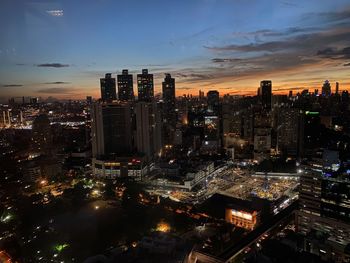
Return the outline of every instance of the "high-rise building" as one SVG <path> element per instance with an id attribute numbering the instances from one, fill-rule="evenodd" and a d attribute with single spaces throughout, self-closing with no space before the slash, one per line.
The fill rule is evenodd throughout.
<path id="1" fill-rule="evenodd" d="M 148 74 L 148 69 L 142 69 L 142 74 L 138 74 L 137 76 L 138 94 L 138 101 L 150 102 L 153 101 L 154 97 L 154 89 L 153 74 Z"/>
<path id="2" fill-rule="evenodd" d="M 106 73 L 105 76 L 105 78 L 101 78 L 100 81 L 101 93 L 101 97 L 102 101 L 109 101 L 109 102 L 117 99 L 116 91 L 116 87 L 115 78 L 112 78 L 112 74 L 110 73 Z"/>
<path id="3" fill-rule="evenodd" d="M 129 74 L 127 69 L 123 69 L 121 75 L 117 75 L 118 93 L 118 99 L 122 101 L 133 101 L 134 99 L 133 82 L 133 78 L 132 74 Z"/>
<path id="4" fill-rule="evenodd" d="M 280 108 L 278 112 L 277 129 L 277 149 L 287 154 L 297 155 L 298 151 L 299 141 L 304 138 L 299 138 L 300 123 L 299 122 L 299 110 L 294 108 Z"/>
<path id="5" fill-rule="evenodd" d="M 163 102 L 162 112 L 163 122 L 164 123 L 163 128 L 163 133 L 164 143 L 167 144 L 172 144 L 174 139 L 175 134 L 175 130 L 177 118 L 177 115 L 175 110 L 176 106 L 175 87 L 175 79 L 170 76 L 172 75 L 168 74 L 165 74 L 165 76 L 164 80 L 162 84 Z"/>
<path id="6" fill-rule="evenodd" d="M 322 88 L 322 96 L 330 96 L 331 94 L 331 86 L 329 81 L 327 80 L 326 80 L 323 85 Z"/>
<path id="7" fill-rule="evenodd" d="M 113 155 L 121 156 L 130 154 L 133 150 L 132 139 L 132 131 L 131 108 L 128 103 L 98 103 L 93 104 L 92 111 L 92 145 L 93 157 Z"/>
<path id="8" fill-rule="evenodd" d="M 149 167 L 145 157 L 137 153 L 134 142 L 133 111 L 130 103 L 126 102 L 114 102 L 110 103 L 102 102 L 93 103 L 92 112 L 92 150 L 93 154 L 92 159 L 92 170 L 94 175 L 98 177 L 112 178 L 119 177 L 131 177 L 137 180 L 142 179 L 142 176 L 149 172 Z"/>
<path id="9" fill-rule="evenodd" d="M 261 160 L 270 158 L 271 144 L 271 137 L 272 127 L 271 129 L 272 120 L 271 122 L 272 117 L 271 112 L 267 111 L 261 111 L 259 112 L 255 112 L 254 117 L 254 152 L 254 159 L 261 161 Z"/>
<path id="10" fill-rule="evenodd" d="M 261 80 L 260 86 L 261 100 L 263 108 L 267 110 L 271 110 L 271 106 L 272 88 L 272 81 L 268 80 L 263 80 L 262 82 Z"/>
<path id="11" fill-rule="evenodd" d="M 161 125 L 161 118 L 160 113 L 155 102 L 150 103 L 144 102 L 137 102 L 135 106 L 136 124 L 136 143 L 137 151 L 145 155 L 147 161 L 151 161 L 155 156 L 160 151 L 162 146 Z"/>
<path id="12" fill-rule="evenodd" d="M 335 94 L 338 95 L 339 93 L 339 82 L 336 82 L 336 87 Z"/>
<path id="13" fill-rule="evenodd" d="M 162 89 L 164 105 L 164 109 L 165 113 L 170 112 L 171 110 L 171 112 L 175 111 L 175 99 L 176 101 L 175 94 L 175 79 L 171 77 L 171 75 L 170 74 L 166 74 L 163 82 L 162 83 Z"/>
<path id="14" fill-rule="evenodd" d="M 350 183 L 346 175 L 342 175 L 325 171 L 321 172 L 314 164 L 315 168 L 306 167 L 300 178 L 299 201 L 299 210 L 297 214 L 297 231 L 305 236 L 305 250 L 327 258 L 331 262 L 347 262 L 343 260 L 344 254 L 347 259 L 348 255 L 346 252 L 350 239 Z M 323 241 L 319 242 L 320 239 L 315 238 L 315 232 L 319 237 L 323 235 Z"/>
<path id="15" fill-rule="evenodd" d="M 210 111 L 215 112 L 213 113 L 218 114 L 219 108 L 219 102 L 220 104 L 219 97 L 219 92 L 216 90 L 212 90 L 207 93 L 208 109 Z"/>
<path id="16" fill-rule="evenodd" d="M 52 147 L 52 133 L 50 124 L 50 120 L 46 114 L 40 114 L 34 119 L 32 127 L 32 137 L 33 145 L 34 149 L 38 151 L 43 154 L 49 154 Z"/>

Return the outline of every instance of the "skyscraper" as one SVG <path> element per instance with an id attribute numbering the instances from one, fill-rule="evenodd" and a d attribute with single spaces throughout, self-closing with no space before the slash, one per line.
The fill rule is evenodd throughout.
<path id="1" fill-rule="evenodd" d="M 118 90 L 118 99 L 122 101 L 133 101 L 134 99 L 133 82 L 133 78 L 132 74 L 128 74 L 128 70 L 127 69 L 123 69 L 125 70 L 122 70 L 122 74 L 117 76 Z"/>
<path id="2" fill-rule="evenodd" d="M 321 172 L 317 167 L 313 168 L 307 167 L 300 177 L 299 202 L 299 210 L 297 213 L 297 228 L 298 232 L 304 235 L 306 240 L 305 245 L 305 250 L 317 254 L 327 255 L 331 262 L 346 262 L 341 260 L 350 241 L 350 210 L 349 206 L 350 198 L 350 185 L 348 179 L 349 175 L 339 173 L 339 172 L 334 173 L 324 170 Z M 317 232 L 319 236 L 323 236 L 325 241 L 323 241 L 319 244 L 319 239 L 314 238 L 312 234 Z M 320 246 L 322 247 L 322 253 L 320 253 Z"/>
<path id="3" fill-rule="evenodd" d="M 327 80 L 326 80 L 323 85 L 322 88 L 322 96 L 330 96 L 331 94 L 331 86 L 329 81 Z"/>
<path id="4" fill-rule="evenodd" d="M 92 143 L 93 157 L 113 155 L 126 155 L 132 153 L 131 108 L 128 103 L 100 103 L 98 102 L 93 104 L 92 113 Z"/>
<path id="5" fill-rule="evenodd" d="M 138 94 L 138 101 L 150 102 L 153 100 L 154 96 L 154 91 L 153 74 L 148 74 L 148 69 L 142 69 L 142 74 L 138 74 L 137 76 Z"/>
<path id="6" fill-rule="evenodd" d="M 49 154 L 52 146 L 52 133 L 50 124 L 50 120 L 46 114 L 41 114 L 37 116 L 33 122 L 32 129 L 32 139 L 34 148 L 43 154 Z"/>
<path id="7" fill-rule="evenodd" d="M 155 155 L 159 152 L 162 146 L 161 143 L 161 122 L 160 115 L 155 102 L 150 103 L 144 102 L 137 102 L 135 106 L 136 122 L 136 144 L 138 153 L 143 153 L 146 157 L 147 161 L 151 161 Z"/>
<path id="8" fill-rule="evenodd" d="M 212 111 L 216 114 L 218 114 L 219 106 L 219 92 L 216 90 L 212 90 L 207 93 L 208 109 L 208 110 Z"/>
<path id="9" fill-rule="evenodd" d="M 175 79 L 170 76 L 172 75 L 168 74 L 165 74 L 165 77 L 163 83 L 162 81 L 162 86 L 163 100 L 165 104 L 165 108 L 166 112 L 168 110 L 173 111 L 175 108 Z"/>
<path id="10" fill-rule="evenodd" d="M 336 89 L 335 94 L 337 94 L 338 96 L 339 92 L 339 82 L 336 82 Z"/>
<path id="11" fill-rule="evenodd" d="M 92 150 L 93 154 L 92 159 L 92 171 L 95 176 L 108 178 L 123 177 L 132 177 L 136 180 L 140 180 L 144 174 L 149 171 L 147 162 L 145 164 L 145 158 L 136 152 L 134 143 L 133 114 L 130 103 L 126 102 L 114 102 L 110 103 L 102 102 L 93 103 L 92 114 Z"/>
<path id="12" fill-rule="evenodd" d="M 272 88 L 272 82 L 269 80 L 263 80 L 262 82 L 261 80 L 260 86 L 261 100 L 263 108 L 267 110 L 271 110 L 271 106 Z"/>
<path id="13" fill-rule="evenodd" d="M 116 92 L 116 87 L 115 78 L 112 78 L 111 73 L 106 73 L 105 76 L 105 78 L 101 78 L 100 80 L 101 92 L 101 99 L 104 101 L 112 101 L 117 99 Z"/>

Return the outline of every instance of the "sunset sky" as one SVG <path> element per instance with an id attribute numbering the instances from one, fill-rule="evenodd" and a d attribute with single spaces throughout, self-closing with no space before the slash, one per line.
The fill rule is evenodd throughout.
<path id="1" fill-rule="evenodd" d="M 14 96 L 27 96 L 65 98 L 83 98 L 87 95 L 99 98 L 99 80 L 106 72 L 119 73 L 125 68 L 134 74 L 140 73 L 142 68 L 148 68 L 155 76 L 155 93 L 160 92 L 162 79 L 165 73 L 171 73 L 176 79 L 177 95 L 192 93 L 197 95 L 199 89 L 206 91 L 213 89 L 219 90 L 221 94 L 248 94 L 255 93 L 260 81 L 264 79 L 271 79 L 273 83 L 273 92 L 278 93 L 295 90 L 320 88 L 325 79 L 329 79 L 334 89 L 336 80 L 340 83 L 340 90 L 350 89 L 350 0 L 304 0 L 300 1 L 282 0 L 171 0 L 87 0 L 83 1 L 71 0 L 56 1 L 52 0 L 0 0 L 0 98 L 5 99 Z M 134 75 L 134 90 L 136 88 Z"/>

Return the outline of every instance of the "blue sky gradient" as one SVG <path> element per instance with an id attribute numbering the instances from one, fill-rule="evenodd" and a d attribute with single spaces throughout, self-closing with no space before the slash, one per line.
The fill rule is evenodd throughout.
<path id="1" fill-rule="evenodd" d="M 190 93 L 198 94 L 198 90 L 219 89 L 221 93 L 244 94 L 255 92 L 260 80 L 265 78 L 272 79 L 274 90 L 280 92 L 290 89 L 317 88 L 326 79 L 340 82 L 343 89 L 350 87 L 349 67 L 350 53 L 350 5 L 348 0 L 323 1 L 317 0 L 300 1 L 254 0 L 185 0 L 169 1 L 163 0 L 145 1 L 137 0 L 119 1 L 115 0 L 57 1 L 3 0 L 0 4 L 0 97 L 7 98 L 13 96 L 52 96 L 60 98 L 82 98 L 88 95 L 99 96 L 99 79 L 106 72 L 118 73 L 125 67 L 134 73 L 140 72 L 142 68 L 147 68 L 156 75 L 156 92 L 160 91 L 160 83 L 164 73 L 168 72 L 175 76 L 177 83 L 177 94 Z"/>

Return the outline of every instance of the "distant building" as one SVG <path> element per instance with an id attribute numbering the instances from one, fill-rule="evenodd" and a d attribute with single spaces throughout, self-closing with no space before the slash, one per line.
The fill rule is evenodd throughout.
<path id="1" fill-rule="evenodd" d="M 33 122 L 32 129 L 32 140 L 34 149 L 42 154 L 49 154 L 52 148 L 52 133 L 50 124 L 50 120 L 46 114 L 41 114 L 37 116 Z"/>
<path id="2" fill-rule="evenodd" d="M 325 96 L 330 96 L 331 94 L 331 86 L 329 81 L 327 80 L 326 80 L 323 85 L 322 88 L 322 95 Z"/>
<path id="3" fill-rule="evenodd" d="M 262 82 L 261 80 L 260 86 L 261 100 L 263 108 L 267 110 L 271 110 L 271 106 L 272 90 L 272 81 L 268 80 L 263 80 Z"/>
<path id="4" fill-rule="evenodd" d="M 336 87 L 335 94 L 338 95 L 339 93 L 339 82 L 336 82 Z"/>
<path id="5" fill-rule="evenodd" d="M 299 119 L 299 110 L 294 108 L 280 108 L 278 112 L 277 129 L 277 149 L 287 154 L 297 155 L 300 140 L 304 140 L 300 135 L 301 125 Z"/>
<path id="6" fill-rule="evenodd" d="M 219 96 L 219 92 L 215 90 L 212 90 L 207 93 L 208 110 L 214 112 L 216 114 L 218 114 L 220 100 Z"/>
<path id="7" fill-rule="evenodd" d="M 112 101 L 117 99 L 116 91 L 116 87 L 115 78 L 112 78 L 112 74 L 110 73 L 106 73 L 105 76 L 105 78 L 101 78 L 100 81 L 101 93 L 101 97 L 102 101 Z"/>
<path id="8" fill-rule="evenodd" d="M 127 69 L 123 69 L 121 75 L 117 75 L 118 91 L 118 99 L 121 101 L 133 101 L 134 99 L 133 82 L 133 78 L 132 74 L 128 74 L 128 70 Z"/>
<path id="9" fill-rule="evenodd" d="M 216 154 L 218 153 L 221 146 L 219 124 L 220 126 L 219 118 L 216 116 L 205 116 L 204 119 L 204 136 L 200 150 L 201 154 Z"/>
<path id="10" fill-rule="evenodd" d="M 137 76 L 138 94 L 138 101 L 149 102 L 153 101 L 154 97 L 154 89 L 153 74 L 149 74 L 148 71 L 148 69 L 142 69 L 142 74 L 138 74 Z"/>
<path id="11" fill-rule="evenodd" d="M 173 144 L 174 142 L 175 130 L 177 119 L 176 108 L 175 85 L 175 79 L 170 76 L 172 75 L 168 74 L 165 74 L 165 77 L 163 82 L 162 83 L 163 102 L 162 113 L 163 125 L 163 134 L 164 142 L 167 144 Z"/>
<path id="12" fill-rule="evenodd" d="M 167 106 L 168 108 L 169 106 L 170 110 L 174 110 L 175 108 L 175 79 L 170 76 L 172 75 L 168 74 L 165 74 L 165 77 L 163 82 L 162 83 L 163 100 Z"/>

